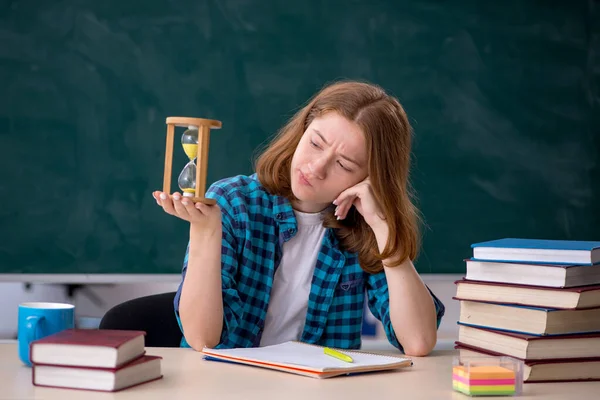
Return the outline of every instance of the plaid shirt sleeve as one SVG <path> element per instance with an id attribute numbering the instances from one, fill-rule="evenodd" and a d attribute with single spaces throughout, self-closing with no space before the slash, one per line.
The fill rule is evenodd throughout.
<path id="1" fill-rule="evenodd" d="M 236 287 L 235 277 L 238 266 L 236 252 L 237 240 L 236 242 L 234 219 L 230 212 L 231 206 L 227 200 L 223 190 L 212 186 L 207 192 L 206 197 L 215 199 L 221 210 L 222 218 L 222 241 L 221 252 L 223 311 L 223 327 L 220 340 L 221 344 L 230 336 L 229 333 L 235 330 L 241 322 L 243 315 L 243 306 Z M 179 312 L 179 301 L 187 268 L 189 253 L 189 243 L 184 260 L 182 274 L 182 281 L 176 294 L 175 299 L 175 310 L 178 323 L 183 334 L 183 328 L 180 321 Z M 184 338 L 182 344 L 187 347 Z"/>
<path id="2" fill-rule="evenodd" d="M 381 321 L 387 338 L 390 343 L 401 351 L 405 351 L 395 335 L 390 316 L 389 309 L 389 294 L 387 282 L 384 270 L 376 274 L 368 274 L 366 283 L 369 309 L 376 318 Z M 439 328 L 440 323 L 445 311 L 445 307 L 441 301 L 428 289 L 435 304 L 437 320 L 437 327 Z"/>

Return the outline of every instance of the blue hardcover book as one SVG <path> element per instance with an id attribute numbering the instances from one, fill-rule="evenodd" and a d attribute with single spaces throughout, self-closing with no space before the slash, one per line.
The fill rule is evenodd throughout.
<path id="1" fill-rule="evenodd" d="M 472 244 L 473 252 L 473 258 L 477 260 L 485 260 L 502 262 L 558 263 L 557 264 L 591 265 L 600 263 L 600 241 L 577 241 L 505 238 L 495 240 Z"/>

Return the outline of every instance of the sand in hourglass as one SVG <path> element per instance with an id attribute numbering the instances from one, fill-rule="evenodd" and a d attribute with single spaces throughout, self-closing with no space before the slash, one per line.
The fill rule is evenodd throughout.
<path id="1" fill-rule="evenodd" d="M 196 144 L 182 144 L 183 149 L 188 158 L 191 160 L 195 159 L 197 156 L 198 149 L 198 145 Z"/>

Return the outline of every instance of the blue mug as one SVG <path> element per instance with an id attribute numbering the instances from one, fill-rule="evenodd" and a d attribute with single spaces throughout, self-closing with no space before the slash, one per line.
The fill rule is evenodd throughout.
<path id="1" fill-rule="evenodd" d="M 19 356 L 22 362 L 27 366 L 31 366 L 30 355 L 30 346 L 31 342 L 59 332 L 68 329 L 74 328 L 74 305 L 61 303 L 39 302 L 28 302 L 19 305 L 18 318 L 18 340 Z"/>

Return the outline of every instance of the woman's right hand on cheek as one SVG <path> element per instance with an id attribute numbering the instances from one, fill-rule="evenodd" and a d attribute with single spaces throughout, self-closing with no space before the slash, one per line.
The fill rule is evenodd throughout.
<path id="1" fill-rule="evenodd" d="M 152 194 L 158 205 L 162 207 L 165 212 L 172 215 L 189 222 L 193 228 L 208 232 L 214 232 L 221 228 L 221 211 L 218 205 L 209 205 L 199 202 L 195 203 L 189 198 L 183 196 L 176 192 L 171 196 L 164 192 L 156 191 Z"/>

